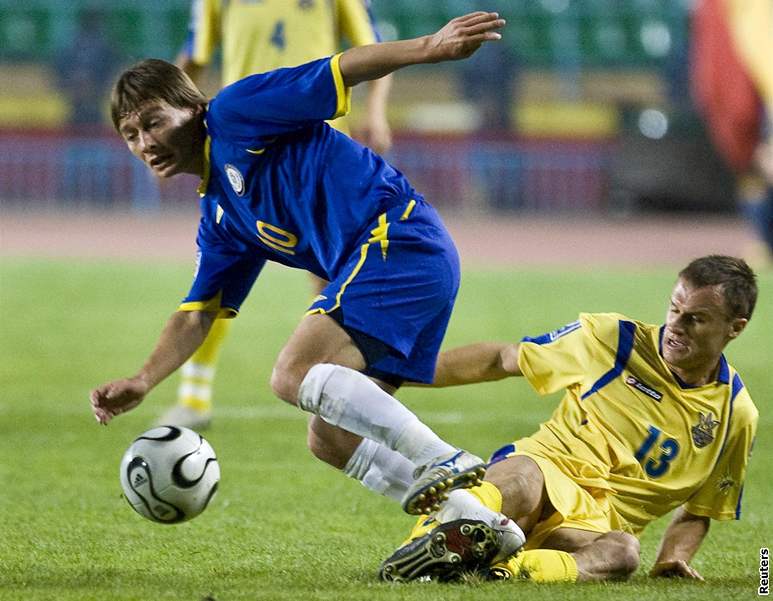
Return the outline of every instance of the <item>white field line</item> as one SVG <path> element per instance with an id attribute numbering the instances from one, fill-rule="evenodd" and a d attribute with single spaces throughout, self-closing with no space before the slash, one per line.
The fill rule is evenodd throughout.
<path id="1" fill-rule="evenodd" d="M 278 401 L 273 405 L 214 407 L 214 419 L 233 420 L 261 420 L 265 419 L 295 421 L 304 421 L 308 418 L 308 414 L 302 411 L 283 406 Z M 462 423 L 475 424 L 488 423 L 499 420 L 500 416 L 489 413 L 483 413 L 472 411 L 423 411 L 419 409 L 415 411 L 423 421 L 433 424 L 458 424 Z M 83 404 L 75 404 L 48 406 L 44 408 L 19 405 L 0 404 L 0 415 L 15 414 L 20 417 L 24 414 L 36 413 L 43 411 L 52 417 L 57 416 L 72 416 L 79 415 L 88 416 L 90 412 L 88 402 L 84 400 Z M 164 404 L 158 404 L 156 412 L 161 413 L 168 406 Z"/>

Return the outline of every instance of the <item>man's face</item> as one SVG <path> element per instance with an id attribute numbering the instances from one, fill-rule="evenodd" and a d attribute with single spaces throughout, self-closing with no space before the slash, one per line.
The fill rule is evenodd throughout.
<path id="1" fill-rule="evenodd" d="M 667 364 L 679 374 L 714 369 L 724 348 L 729 341 L 739 335 L 747 323 L 747 319 L 733 317 L 727 308 L 721 286 L 695 287 L 680 277 L 672 293 L 669 309 L 667 313 L 662 345 L 662 353 Z"/>
<path id="2" fill-rule="evenodd" d="M 173 107 L 163 101 L 148 101 L 136 111 L 122 118 L 120 122 L 119 132 L 132 153 L 141 160 L 159 177 L 167 178 L 180 173 L 192 173 L 201 175 L 202 155 L 202 141 L 200 121 L 198 117 L 201 109 L 182 109 Z"/>

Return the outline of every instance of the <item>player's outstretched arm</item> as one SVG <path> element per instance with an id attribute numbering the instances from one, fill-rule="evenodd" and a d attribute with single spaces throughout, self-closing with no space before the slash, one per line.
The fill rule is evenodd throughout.
<path id="1" fill-rule="evenodd" d="M 452 349 L 441 353 L 437 361 L 434 380 L 431 387 L 444 387 L 498 380 L 508 377 L 522 375 L 517 361 L 518 355 L 518 345 L 509 343 L 483 342 Z"/>
<path id="2" fill-rule="evenodd" d="M 201 311 L 178 311 L 170 317 L 151 355 L 137 374 L 132 377 L 112 381 L 95 388 L 89 396 L 93 413 L 99 423 L 106 424 L 115 416 L 128 411 L 140 404 L 149 391 L 183 364 L 203 342 L 215 318 L 215 314 Z"/>
<path id="3" fill-rule="evenodd" d="M 703 577 L 693 568 L 689 565 L 689 561 L 693 558 L 709 529 L 710 519 L 706 517 L 691 514 L 681 507 L 676 510 L 672 520 L 663 536 L 655 563 L 650 572 L 651 577 L 680 577 L 696 579 L 703 581 Z"/>
<path id="4" fill-rule="evenodd" d="M 405 66 L 416 64 L 434 63 L 468 58 L 484 43 L 501 39 L 501 35 L 496 31 L 505 26 L 505 20 L 500 18 L 497 13 L 483 12 L 474 12 L 452 20 L 436 33 L 408 40 L 381 43 L 355 47 L 346 50 L 341 56 L 339 64 L 345 85 L 350 87 L 365 81 L 377 79 Z"/>

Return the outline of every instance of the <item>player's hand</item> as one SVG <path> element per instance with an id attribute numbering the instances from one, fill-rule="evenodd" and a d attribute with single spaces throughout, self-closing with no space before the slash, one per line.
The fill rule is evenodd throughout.
<path id="1" fill-rule="evenodd" d="M 704 578 L 684 560 L 670 560 L 657 562 L 648 574 L 652 577 L 660 577 L 671 578 L 675 577 L 682 578 L 689 578 L 704 581 Z"/>
<path id="2" fill-rule="evenodd" d="M 452 20 L 436 33 L 430 36 L 429 47 L 433 57 L 438 61 L 463 59 L 469 57 L 485 42 L 498 40 L 502 37 L 496 30 L 501 29 L 506 23 L 497 13 L 481 12 L 474 12 Z"/>
<path id="3" fill-rule="evenodd" d="M 93 390 L 90 395 L 91 407 L 95 417 L 99 423 L 105 425 L 115 416 L 128 411 L 132 409 L 141 403 L 148 391 L 148 384 L 139 377 L 133 378 L 116 380 L 105 384 Z"/>

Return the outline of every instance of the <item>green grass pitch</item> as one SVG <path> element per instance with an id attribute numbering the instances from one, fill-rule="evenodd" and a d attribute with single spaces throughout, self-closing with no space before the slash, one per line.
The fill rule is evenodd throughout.
<path id="1" fill-rule="evenodd" d="M 221 491 L 204 514 L 188 524 L 164 527 L 141 519 L 121 498 L 117 467 L 124 449 L 173 400 L 176 376 L 164 383 L 136 410 L 101 428 L 90 415 L 87 391 L 106 379 L 128 375 L 138 368 L 190 280 L 190 265 L 175 263 L 153 264 L 3 259 L 0 273 L 0 600 L 191 600 L 406 599 L 503 599 L 526 594 L 529 599 L 707 599 L 750 598 L 756 594 L 759 547 L 772 544 L 769 512 L 773 495 L 771 417 L 773 311 L 771 274 L 762 277 L 758 310 L 745 333 L 726 353 L 743 376 L 761 412 L 757 442 L 744 496 L 744 513 L 741 522 L 715 523 L 694 563 L 709 583 L 651 581 L 647 577 L 666 518 L 652 525 L 642 537 L 642 566 L 630 584 L 540 586 L 522 583 L 384 585 L 376 580 L 377 565 L 402 539 L 413 521 L 396 506 L 315 460 L 305 448 L 305 418 L 300 412 L 273 398 L 267 383 L 274 358 L 305 308 L 309 288 L 302 273 L 269 267 L 243 308 L 224 350 L 215 389 L 216 419 L 207 436 L 218 454 L 222 472 Z M 662 321 L 675 271 L 467 270 L 446 346 L 489 339 L 512 340 L 544 332 L 574 319 L 579 311 L 617 311 L 648 321 Z M 400 397 L 444 437 L 481 455 L 531 431 L 548 416 L 559 397 L 539 399 L 522 380 L 444 390 L 404 390 Z"/>

